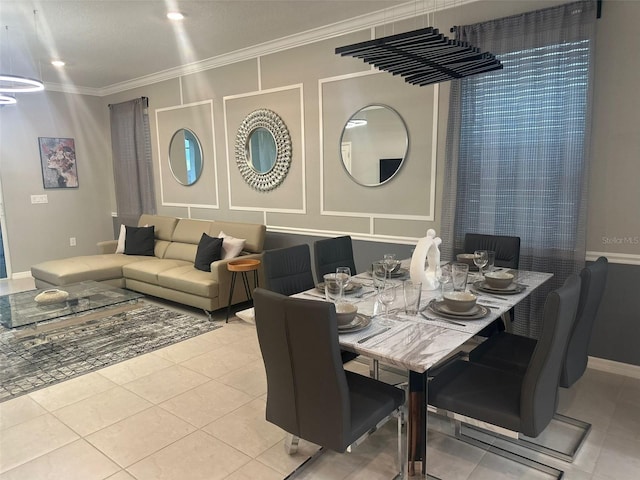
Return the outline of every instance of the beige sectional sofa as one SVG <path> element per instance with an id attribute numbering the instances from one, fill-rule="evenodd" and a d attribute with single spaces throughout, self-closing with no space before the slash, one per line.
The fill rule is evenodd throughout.
<path id="1" fill-rule="evenodd" d="M 260 224 L 186 219 L 153 215 L 141 215 L 137 226 L 154 226 L 155 239 L 154 256 L 141 256 L 116 253 L 117 240 L 101 242 L 97 245 L 102 253 L 44 262 L 30 267 L 37 288 L 57 287 L 88 280 L 103 282 L 210 311 L 216 310 L 227 306 L 231 280 L 226 264 L 234 258 L 216 261 L 211 264 L 211 272 L 200 271 L 193 266 L 199 242 L 203 232 L 215 238 L 222 232 L 229 236 L 246 240 L 241 257 L 246 258 L 261 258 L 267 228 Z M 231 303 L 235 304 L 246 300 L 244 289 L 236 286 Z"/>

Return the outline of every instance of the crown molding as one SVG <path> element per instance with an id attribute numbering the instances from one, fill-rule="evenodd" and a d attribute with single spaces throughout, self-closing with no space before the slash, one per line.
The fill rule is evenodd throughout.
<path id="1" fill-rule="evenodd" d="M 99 88 L 85 87 L 72 85 L 68 85 L 55 83 L 45 83 L 45 91 L 52 91 L 64 93 L 69 93 L 74 94 L 96 96 L 104 96 L 103 91 L 105 89 Z"/>
<path id="2" fill-rule="evenodd" d="M 98 89 L 93 89 L 78 87 L 78 92 L 90 95 L 105 96 L 161 82 L 243 61 L 332 38 L 356 31 L 392 23 L 455 7 L 480 1 L 481 0 L 426 0 L 422 2 L 412 1 L 398 6 L 375 12 L 285 37 L 200 61 L 165 70 Z"/>

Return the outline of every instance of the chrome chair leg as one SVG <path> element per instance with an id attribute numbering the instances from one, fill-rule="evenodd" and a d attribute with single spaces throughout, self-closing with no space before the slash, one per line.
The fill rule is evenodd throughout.
<path id="1" fill-rule="evenodd" d="M 455 429 L 455 437 L 460 440 L 475 446 L 486 450 L 490 452 L 539 471 L 551 476 L 559 480 L 564 479 L 564 472 L 552 466 L 544 464 L 489 443 L 487 443 L 477 438 L 465 434 L 462 430 L 462 422 L 459 420 L 453 420 Z M 470 425 L 465 424 L 465 427 L 506 440 L 517 440 Z"/>
<path id="2" fill-rule="evenodd" d="M 291 434 L 287 434 L 284 445 L 286 453 L 290 455 L 292 455 L 296 453 L 298 449 L 299 442 L 300 438 Z"/>
<path id="3" fill-rule="evenodd" d="M 370 369 L 369 374 L 370 372 L 370 377 L 375 379 L 378 380 L 379 378 L 379 364 L 378 360 L 372 359 L 370 362 L 370 366 L 369 364 Z"/>

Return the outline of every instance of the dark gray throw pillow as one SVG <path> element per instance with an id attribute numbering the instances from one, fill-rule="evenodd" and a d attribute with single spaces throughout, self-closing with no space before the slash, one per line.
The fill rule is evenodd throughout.
<path id="1" fill-rule="evenodd" d="M 211 271 L 211 263 L 221 259 L 222 253 L 222 248 L 223 238 L 213 237 L 203 233 L 198 246 L 194 265 L 196 269 L 209 272 Z"/>
<path id="2" fill-rule="evenodd" d="M 154 226 L 142 227 L 136 227 L 126 226 L 125 247 L 124 253 L 128 255 L 154 256 L 154 247 L 155 243 L 154 232 Z"/>

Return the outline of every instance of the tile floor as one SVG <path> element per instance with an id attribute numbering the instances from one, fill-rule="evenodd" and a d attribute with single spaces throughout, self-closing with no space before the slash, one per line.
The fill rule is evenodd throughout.
<path id="1" fill-rule="evenodd" d="M 228 325 L 198 337 L 0 404 L 0 480 L 18 479 L 39 480 L 59 479 L 70 480 L 185 480 L 194 479 L 261 480 L 282 479 L 310 455 L 317 447 L 303 441 L 297 455 L 288 456 L 283 449 L 284 432 L 264 420 L 266 382 L 254 326 L 235 318 Z M 566 471 L 566 479 L 623 480 L 640 478 L 640 380 L 589 369 L 581 380 L 569 390 L 561 390 L 560 411 L 592 423 L 594 428 L 574 464 L 548 460 Z M 536 479 L 545 477 L 479 448 L 462 443 L 444 434 L 450 427 L 444 422 L 434 418 L 430 424 L 428 460 L 430 473 L 444 479 Z M 297 478 L 320 480 L 388 479 L 393 477 L 395 454 L 395 422 L 390 422 L 349 454 L 326 453 L 301 473 Z M 33 288 L 32 280 L 8 281 L 0 281 L 0 293 Z M 367 365 L 354 361 L 348 367 L 366 373 Z M 551 440 L 563 433 L 550 432 Z"/>

